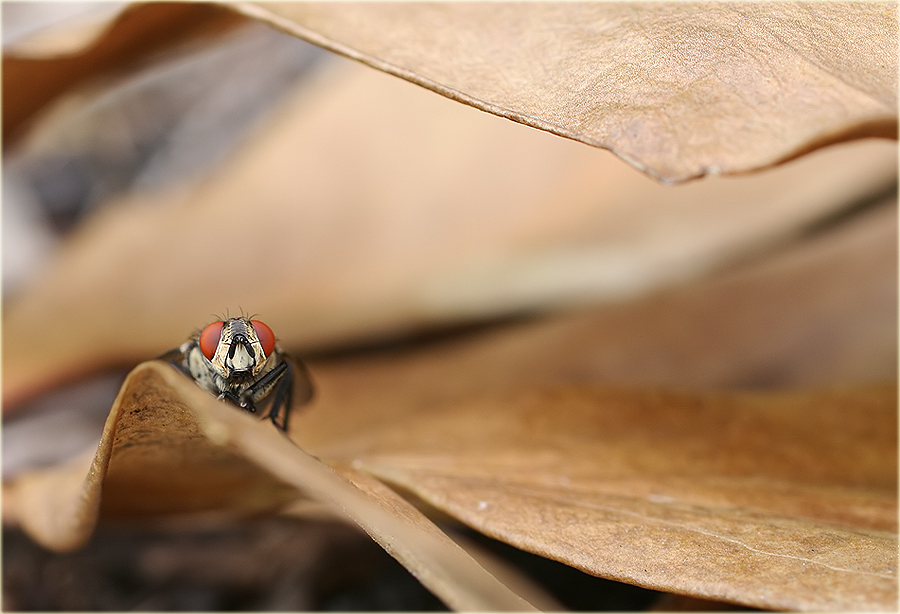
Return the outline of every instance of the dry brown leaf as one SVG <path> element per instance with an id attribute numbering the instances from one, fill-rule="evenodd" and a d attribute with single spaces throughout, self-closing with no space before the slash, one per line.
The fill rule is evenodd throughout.
<path id="1" fill-rule="evenodd" d="M 112 22 L 93 23 L 89 29 L 75 33 L 68 50 L 73 54 L 57 57 L 34 57 L 33 49 L 20 56 L 15 49 L 4 48 L 2 68 L 3 106 L 3 144 L 5 149 L 23 135 L 29 123 L 43 108 L 66 90 L 101 74 L 115 74 L 130 67 L 154 53 L 190 39 L 200 39 L 220 34 L 245 21 L 230 12 L 206 3 L 151 3 L 136 4 L 124 11 Z"/>
<path id="2" fill-rule="evenodd" d="M 531 611 L 533 606 L 507 589 L 421 514 L 384 487 L 372 485 L 370 477 L 358 476 L 363 492 L 302 451 L 269 424 L 215 400 L 165 362 L 153 361 L 140 365 L 130 373 L 112 409 L 99 447 L 90 467 L 70 467 L 22 476 L 4 492 L 19 505 L 12 510 L 26 531 L 45 546 L 61 551 L 79 547 L 91 536 L 100 512 L 103 517 L 125 518 L 166 517 L 188 513 L 211 512 L 240 516 L 276 509 L 299 496 L 297 490 L 343 510 L 449 606 L 466 611 Z"/>
<path id="3" fill-rule="evenodd" d="M 205 438 L 193 413 L 168 380 L 162 380 L 159 366 L 132 370 L 124 383 L 108 417 L 98 449 L 88 457 L 77 458 L 64 468 L 53 468 L 28 474 L 8 487 L 5 494 L 16 506 L 5 510 L 43 545 L 58 550 L 68 550 L 82 546 L 93 531 L 99 515 L 122 518 L 141 518 L 224 510 L 231 515 L 247 515 L 275 509 L 296 498 L 296 494 L 277 480 Z"/>
<path id="4" fill-rule="evenodd" d="M 288 484 L 339 507 L 451 608 L 466 611 L 534 611 L 534 607 L 503 585 L 414 508 L 386 490 L 350 471 L 351 481 L 364 489 L 354 488 L 281 435 L 274 436 L 270 426 L 222 404 L 211 404 L 208 399 L 201 400 L 195 387 L 191 395 L 206 406 L 207 411 L 199 414 L 211 439 L 226 444 Z"/>
<path id="5" fill-rule="evenodd" d="M 344 443 L 355 466 L 405 488 L 476 529 L 518 547 L 564 562 L 593 574 L 656 589 L 778 610 L 868 611 L 893 609 L 897 603 L 896 536 L 896 388 L 811 394 L 697 395 L 566 387 L 459 404 L 424 418 L 388 424 Z"/>
<path id="6" fill-rule="evenodd" d="M 171 348 L 214 313 L 243 306 L 265 318 L 289 348 L 323 347 L 509 313 L 629 296 L 687 278 L 784 237 L 816 219 L 889 186 L 896 176 L 896 147 L 877 141 L 831 149 L 760 176 L 714 180 L 666 189 L 627 167 L 611 155 L 479 113 L 377 72 L 346 63 L 294 97 L 279 116 L 210 179 L 180 192 L 132 196 L 93 219 L 77 234 L 45 276 L 4 308 L 4 408 L 49 384 L 113 363 L 135 363 Z M 225 262 L 221 259 L 222 241 L 239 241 L 244 251 Z M 251 209 L 249 229 L 232 221 L 246 218 Z"/>
<path id="7" fill-rule="evenodd" d="M 649 174 L 666 181 L 680 181 L 708 174 L 745 172 L 769 166 L 827 144 L 861 136 L 897 137 L 897 19 L 892 3 L 729 3 L 342 3 L 246 2 L 227 5 L 290 33 L 480 109 L 566 137 L 611 150 Z"/>
<path id="8" fill-rule="evenodd" d="M 669 182 L 710 174 L 743 172 L 765 167 L 833 142 L 865 136 L 896 138 L 897 24 L 892 5 L 885 3 L 772 4 L 766 3 L 486 3 L 438 4 L 430 3 L 222 3 L 229 8 L 473 106 L 522 123 L 612 150 L 642 170 Z M 218 18 L 210 8 L 182 5 L 192 16 L 173 13 L 172 4 L 136 4 L 108 29 L 106 39 L 71 58 L 34 61 L 4 58 L 4 143 L 11 142 L 22 122 L 79 79 L 107 70 L 125 56 L 178 41 L 172 32 L 189 24 L 208 29 Z M 167 33 L 160 40 L 155 28 Z"/>
<path id="9" fill-rule="evenodd" d="M 364 467 L 415 492 L 439 508 L 500 539 L 596 573 L 657 588 L 774 609 L 890 609 L 896 601 L 896 390 L 871 393 L 875 401 L 849 409 L 842 394 L 715 400 L 673 395 L 623 394 L 608 412 L 597 409 L 609 391 L 519 393 L 530 386 L 593 381 L 666 382 L 670 387 L 818 383 L 876 376 L 892 379 L 896 372 L 896 213 L 892 207 L 768 261 L 699 286 L 555 321 L 519 326 L 474 341 L 373 362 L 362 360 L 317 371 L 321 402 L 293 422 L 295 436 L 320 455 L 358 460 Z M 643 551 L 654 562 L 646 566 L 631 546 Z M 881 348 L 864 360 L 862 346 Z M 772 565 L 758 577 L 760 557 Z M 582 528 L 597 546 L 588 550 Z"/>
<path id="10" fill-rule="evenodd" d="M 350 464 L 339 462 L 332 462 L 328 464 L 358 488 L 376 500 L 385 508 L 417 526 L 437 541 L 445 541 L 449 536 L 443 532 L 407 500 L 370 474 L 359 471 Z M 459 535 L 454 535 L 452 540 L 491 574 L 517 594 L 542 611 L 561 611 L 565 609 L 560 603 L 514 567 L 478 548 L 475 544 Z M 393 540 L 383 540 L 377 535 L 372 535 L 386 550 L 401 561 L 410 554 L 402 551 L 406 545 Z M 432 566 L 420 566 L 427 574 Z"/>
<path id="11" fill-rule="evenodd" d="M 107 516 L 149 517 L 211 510 L 240 515 L 282 504 L 292 498 L 283 483 L 341 508 L 450 606 L 461 610 L 519 610 L 528 608 L 407 503 L 357 471 L 361 469 L 402 486 L 477 529 L 509 543 L 599 575 L 663 590 L 775 609 L 882 610 L 896 600 L 896 387 L 820 393 L 695 394 L 575 387 L 524 391 L 516 395 L 485 396 L 363 432 L 342 442 L 333 464 L 362 490 L 350 486 L 263 421 L 218 402 L 165 363 L 153 361 L 135 368 L 123 388 L 87 478 L 63 467 L 52 482 L 46 475 L 21 477 L 5 494 L 19 500 L 17 517 L 35 538 L 51 548 L 74 548 L 90 536 L 98 509 Z"/>
<path id="12" fill-rule="evenodd" d="M 318 392 L 314 408 L 292 417 L 292 435 L 306 448 L 322 455 L 339 454 L 329 446 L 384 424 L 401 423 L 408 417 L 482 395 L 536 386 L 606 382 L 621 385 L 700 389 L 775 387 L 816 387 L 895 380 L 897 371 L 897 212 L 893 204 L 835 231 L 729 273 L 705 281 L 644 298 L 512 326 L 458 342 L 382 357 L 378 361 L 362 359 L 312 366 Z"/>

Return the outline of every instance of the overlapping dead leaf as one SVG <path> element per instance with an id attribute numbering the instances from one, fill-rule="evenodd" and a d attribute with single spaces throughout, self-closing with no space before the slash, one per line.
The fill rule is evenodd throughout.
<path id="1" fill-rule="evenodd" d="M 465 611 L 527 611 L 533 608 L 498 581 L 412 507 L 391 495 L 367 496 L 301 450 L 271 427 L 214 400 L 167 363 L 147 362 L 133 370 L 112 408 L 101 443 L 88 471 L 78 471 L 81 460 L 61 471 L 42 473 L 16 482 L 5 494 L 14 500 L 7 508 L 36 539 L 47 547 L 65 551 L 83 545 L 92 533 L 100 513 L 109 517 L 163 517 L 194 512 L 216 512 L 239 516 L 278 508 L 306 493 L 330 504 L 352 518 L 450 606 Z"/>
<path id="2" fill-rule="evenodd" d="M 528 606 L 493 579 L 412 507 L 356 473 L 359 469 L 410 489 L 441 509 L 489 535 L 596 574 L 665 590 L 777 609 L 883 609 L 896 599 L 896 469 L 896 390 L 892 388 L 813 394 L 711 396 L 582 388 L 523 392 L 512 398 L 485 398 L 346 441 L 336 467 L 369 492 L 369 497 L 338 478 L 264 422 L 215 402 L 167 364 L 152 362 L 133 370 L 115 406 L 89 473 L 59 472 L 58 484 L 26 476 L 7 493 L 22 506 L 17 515 L 36 539 L 53 548 L 74 548 L 90 536 L 99 509 L 108 516 L 165 515 L 204 510 L 240 514 L 285 504 L 291 497 L 284 484 L 340 507 L 454 609 L 523 610 Z M 38 502 L 53 515 L 30 515 L 30 509 Z"/>
<path id="3" fill-rule="evenodd" d="M 860 136 L 896 137 L 897 73 L 897 16 L 891 4 L 689 3 L 351 3 L 237 3 L 238 10 L 306 39 L 470 105 L 525 124 L 611 150 L 645 172 L 669 182 L 710 174 L 733 173 L 763 168 L 827 143 Z"/>
<path id="4" fill-rule="evenodd" d="M 890 3 L 712 3 L 247 3 L 224 6 L 462 102 L 515 121 L 610 150 L 642 170 L 665 181 L 679 181 L 708 174 L 737 173 L 766 167 L 827 144 L 864 136 L 897 137 L 897 20 Z M 157 24 L 169 33 L 175 26 L 187 32 L 223 19 L 214 9 L 149 3 L 128 10 L 99 42 L 81 33 L 86 48 L 79 56 L 35 62 L 12 58 L 4 59 L 4 89 L 15 92 L 14 107 L 4 114 L 4 138 L 65 88 L 129 54 L 143 53 L 159 44 L 158 27 L 134 28 L 134 24 Z"/>

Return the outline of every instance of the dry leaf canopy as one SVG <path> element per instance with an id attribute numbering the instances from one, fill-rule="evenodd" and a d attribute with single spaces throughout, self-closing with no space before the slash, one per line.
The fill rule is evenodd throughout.
<path id="1" fill-rule="evenodd" d="M 475 107 L 550 132 L 609 149 L 642 170 L 664 181 L 679 181 L 708 174 L 743 172 L 768 166 L 828 143 L 866 135 L 896 138 L 897 76 L 897 24 L 895 7 L 889 3 L 600 3 L 238 3 L 236 9 L 297 35 Z"/>

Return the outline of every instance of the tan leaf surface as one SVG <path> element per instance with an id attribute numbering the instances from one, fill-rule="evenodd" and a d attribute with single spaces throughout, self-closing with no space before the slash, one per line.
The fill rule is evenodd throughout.
<path id="1" fill-rule="evenodd" d="M 387 423 L 402 423 L 407 417 L 482 395 L 530 387 L 603 382 L 682 389 L 832 386 L 841 383 L 896 381 L 897 368 L 897 207 L 892 204 L 840 229 L 723 275 L 644 298 L 511 326 L 470 339 L 373 360 L 350 360 L 312 368 L 318 391 L 315 407 L 292 418 L 292 435 L 307 449 L 328 456 L 344 454 L 339 442 Z"/>
<path id="2" fill-rule="evenodd" d="M 580 387 L 532 390 L 505 396 L 487 396 L 363 433 L 342 443 L 346 454 L 335 465 L 367 494 L 347 484 L 264 422 L 216 401 L 166 364 L 152 361 L 136 368 L 123 389 L 87 478 L 63 467 L 52 484 L 44 475 L 23 477 L 7 491 L 18 500 L 20 521 L 42 544 L 61 549 L 76 547 L 91 535 L 98 508 L 110 516 L 148 516 L 214 510 L 238 515 L 280 505 L 291 498 L 282 482 L 340 507 L 450 606 L 462 610 L 520 610 L 528 608 L 409 505 L 356 471 L 362 469 L 410 489 L 434 505 L 491 536 L 596 574 L 659 589 L 775 609 L 884 610 L 896 599 L 896 388 L 808 393 L 706 395 Z M 32 515 L 31 505 L 56 513 Z"/>
<path id="3" fill-rule="evenodd" d="M 343 458 L 415 492 L 440 509 L 499 539 L 598 574 L 656 588 L 773 609 L 891 610 L 896 602 L 896 389 L 794 396 L 698 396 L 571 387 L 572 382 L 621 381 L 665 383 L 676 387 L 821 384 L 860 377 L 878 362 L 880 378 L 893 379 L 896 373 L 896 212 L 890 208 L 843 230 L 709 283 L 549 322 L 519 326 L 477 340 L 372 363 L 360 361 L 317 371 L 321 399 L 313 411 L 296 416 L 293 434 L 322 456 Z M 865 358 L 856 343 L 880 348 Z M 522 392 L 534 386 L 549 386 L 540 392 Z"/>
<path id="4" fill-rule="evenodd" d="M 483 110 L 558 134 L 612 150 L 642 170 L 669 182 L 709 174 L 743 172 L 767 166 L 829 143 L 862 136 L 896 137 L 897 25 L 892 5 L 885 3 L 776 4 L 762 3 L 461 3 L 251 3 L 223 4 L 254 18 Z M 136 4 L 107 29 L 100 41 L 69 58 L 36 61 L 12 56 L 4 58 L 4 143 L 11 142 L 24 121 L 78 80 L 109 69 L 110 63 L 178 42 L 181 29 L 217 30 L 220 17 L 207 7 L 175 9 L 165 3 Z M 71 51 L 89 43 L 103 24 L 82 28 L 75 24 L 64 34 Z"/>
<path id="5" fill-rule="evenodd" d="M 343 479 L 275 431 L 267 424 L 223 404 L 213 404 L 196 388 L 184 391 L 184 395 L 206 410 L 198 414 L 204 421 L 207 432 L 212 439 L 227 445 L 280 479 L 315 497 L 333 504 L 341 509 L 450 607 L 462 611 L 535 611 L 534 607 L 503 585 L 414 508 L 391 493 L 352 471 L 347 471 L 353 483 L 361 486 L 362 490 L 351 486 Z M 175 374 L 167 369 L 167 379 L 171 380 Z"/>
<path id="6" fill-rule="evenodd" d="M 653 588 L 779 610 L 893 610 L 897 600 L 896 551 L 896 389 L 810 394 L 707 396 L 568 387 L 475 401 L 417 420 L 407 420 L 361 436 L 353 458 L 356 466 L 415 492 L 430 503 L 493 537 L 598 575 Z"/>
<path id="7" fill-rule="evenodd" d="M 40 280 L 4 308 L 4 408 L 49 384 L 110 364 L 135 363 L 173 347 L 212 314 L 243 307 L 263 316 L 289 348 L 323 347 L 504 314 L 630 296 L 695 275 L 783 238 L 819 218 L 888 187 L 896 177 L 896 147 L 879 141 L 837 147 L 758 176 L 711 180 L 666 189 L 608 154 L 482 114 L 380 73 L 345 62 L 296 95 L 264 129 L 209 179 L 176 192 L 131 196 L 87 222 Z M 237 241 L 243 249 L 224 262 L 222 248 Z"/>
<path id="8" fill-rule="evenodd" d="M 205 438 L 194 414 L 180 395 L 181 388 L 172 388 L 172 378 L 165 379 L 159 366 L 153 363 L 130 373 L 112 407 L 97 451 L 89 457 L 75 459 L 70 465 L 28 474 L 8 487 L 4 494 L 15 506 L 4 509 L 41 543 L 53 549 L 66 550 L 81 547 L 92 533 L 98 517 L 139 518 L 224 510 L 231 515 L 246 515 L 276 509 L 296 497 L 294 492 L 269 475 Z"/>
<path id="9" fill-rule="evenodd" d="M 376 500 L 384 507 L 391 510 L 395 514 L 416 525 L 436 540 L 446 541 L 449 537 L 409 502 L 382 482 L 370 474 L 359 471 L 349 464 L 337 461 L 328 464 L 358 488 Z M 564 607 L 523 573 L 504 561 L 491 555 L 460 535 L 453 535 L 452 540 L 454 541 L 492 575 L 509 587 L 517 594 L 542 611 L 564 611 Z M 403 545 L 396 543 L 392 540 L 380 540 L 379 543 L 399 560 L 405 555 L 402 551 L 398 552 L 398 545 L 401 549 Z M 379 539 L 378 535 L 373 535 L 375 539 Z M 427 567 L 423 571 L 430 571 Z"/>
<path id="10" fill-rule="evenodd" d="M 638 168 L 664 181 L 679 181 L 708 174 L 737 173 L 766 167 L 825 144 L 861 136 L 897 137 L 897 19 L 892 3 L 486 3 L 242 3 L 229 6 L 305 39 L 475 107 L 553 133 L 612 150 Z"/>
<path id="11" fill-rule="evenodd" d="M 27 531 L 43 545 L 60 551 L 75 548 L 87 541 L 97 521 L 97 509 L 103 517 L 163 517 L 194 512 L 219 512 L 234 516 L 275 509 L 298 497 L 298 490 L 344 511 L 451 607 L 466 611 L 532 611 L 533 607 L 494 578 L 417 510 L 365 476 L 355 476 L 364 488 L 363 492 L 302 451 L 268 423 L 218 402 L 165 362 L 152 361 L 138 366 L 128 377 L 112 409 L 100 445 L 87 474 L 81 461 L 70 468 L 24 476 L 6 490 L 20 507 L 12 510 Z"/>

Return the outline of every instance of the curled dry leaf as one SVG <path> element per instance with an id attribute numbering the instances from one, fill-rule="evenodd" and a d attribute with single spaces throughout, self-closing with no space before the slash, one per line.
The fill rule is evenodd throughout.
<path id="1" fill-rule="evenodd" d="M 174 192 L 135 195 L 111 205 L 81 227 L 43 277 L 4 306 L 4 410 L 46 386 L 110 364 L 133 364 L 173 347 L 212 314 L 242 306 L 262 315 L 290 349 L 324 347 L 507 314 L 631 296 L 690 277 L 784 238 L 820 218 L 889 187 L 896 178 L 896 148 L 880 141 L 841 146 L 754 177 L 716 179 L 675 187 L 660 186 L 608 154 L 479 113 L 381 73 L 343 61 L 295 94 L 263 130 L 208 179 Z M 243 246 L 226 262 L 220 257 L 223 239 Z M 252 209 L 252 227 L 233 223 L 247 218 Z"/>
<path id="2" fill-rule="evenodd" d="M 413 507 L 388 489 L 349 468 L 344 471 L 358 488 L 349 487 L 346 481 L 284 438 L 273 439 L 271 429 L 230 408 L 219 406 L 207 416 L 207 428 L 211 437 L 234 448 L 287 483 L 339 507 L 449 606 L 460 611 L 534 611 L 534 607 L 503 585 Z"/>
<path id="3" fill-rule="evenodd" d="M 669 182 L 710 174 L 743 172 L 768 166 L 829 143 L 864 136 L 897 137 L 897 17 L 890 3 L 771 4 L 767 3 L 246 3 L 222 5 L 462 102 L 518 122 L 609 149 L 651 175 Z M 121 64 L 122 59 L 175 43 L 184 32 L 218 29 L 222 18 L 211 6 L 152 3 L 132 5 L 97 42 L 69 58 L 34 61 L 11 57 L 4 58 L 4 143 L 44 104 L 79 80 Z M 93 39 L 73 28 L 84 45 Z"/>
<path id="4" fill-rule="evenodd" d="M 244 2 L 228 6 L 310 41 L 483 110 L 566 137 L 611 150 L 640 169 L 670 183 L 708 174 L 744 172 L 769 166 L 826 144 L 862 136 L 897 137 L 897 18 L 891 3 L 682 3 L 290 3 Z"/>
<path id="5" fill-rule="evenodd" d="M 880 610 L 893 608 L 896 600 L 896 390 L 892 387 L 867 391 L 784 395 L 678 395 L 613 391 L 584 386 L 585 382 L 626 381 L 684 386 L 790 385 L 896 377 L 896 214 L 893 205 L 756 266 L 656 297 L 512 328 L 469 342 L 371 363 L 362 361 L 319 371 L 320 405 L 294 422 L 295 437 L 322 456 L 355 460 L 359 466 L 416 493 L 440 509 L 497 538 L 595 573 L 666 590 L 774 609 Z"/>
<path id="6" fill-rule="evenodd" d="M 4 510 L 45 546 L 58 550 L 69 550 L 83 545 L 93 531 L 99 515 L 124 518 L 141 518 L 224 510 L 230 515 L 246 515 L 277 508 L 296 498 L 296 494 L 272 477 L 205 438 L 197 420 L 181 393 L 185 386 L 172 378 L 166 379 L 159 373 L 172 367 L 152 364 L 130 372 L 110 411 L 98 449 L 90 457 L 78 458 L 62 469 L 49 469 L 34 473 L 8 486 L 6 494 L 16 504 Z"/>
<path id="7" fill-rule="evenodd" d="M 371 478 L 356 476 L 365 493 L 301 450 L 268 423 L 214 399 L 165 362 L 153 361 L 139 365 L 129 374 L 112 409 L 99 447 L 87 472 L 82 459 L 66 468 L 24 476 L 5 490 L 18 506 L 7 508 L 37 541 L 56 550 L 76 549 L 90 537 L 99 516 L 119 518 L 165 517 L 202 512 L 242 516 L 280 508 L 303 494 L 327 502 L 351 518 L 413 572 L 420 581 L 453 608 L 468 611 L 533 611 L 533 607 L 497 580 L 421 514 L 385 487 L 371 484 Z"/>
<path id="8" fill-rule="evenodd" d="M 124 385 L 87 478 L 67 468 L 58 472 L 56 483 L 23 475 L 8 491 L 23 506 L 41 505 L 55 513 L 33 515 L 20 508 L 18 519 L 42 544 L 63 549 L 77 546 L 89 536 L 100 511 L 111 516 L 158 516 L 210 510 L 236 514 L 275 508 L 292 498 L 286 484 L 341 508 L 450 606 L 462 610 L 531 610 L 410 505 L 358 470 L 366 471 L 409 489 L 440 509 L 493 537 L 596 574 L 659 589 L 777 609 L 885 609 L 896 600 L 896 389 L 892 387 L 823 393 L 701 395 L 581 387 L 529 390 L 510 396 L 484 396 L 343 441 L 344 454 L 331 462 L 362 490 L 352 486 L 264 422 L 210 397 L 165 363 L 154 361 L 137 367 Z"/>

